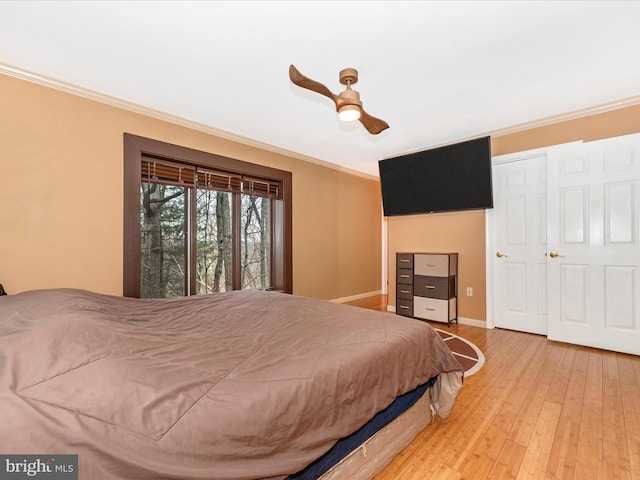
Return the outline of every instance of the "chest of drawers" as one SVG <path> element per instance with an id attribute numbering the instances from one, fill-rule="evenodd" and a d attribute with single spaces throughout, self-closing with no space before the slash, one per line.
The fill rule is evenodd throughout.
<path id="1" fill-rule="evenodd" d="M 396 290 L 396 314 L 422 319 L 446 323 L 457 322 L 457 287 L 458 253 L 397 253 Z"/>

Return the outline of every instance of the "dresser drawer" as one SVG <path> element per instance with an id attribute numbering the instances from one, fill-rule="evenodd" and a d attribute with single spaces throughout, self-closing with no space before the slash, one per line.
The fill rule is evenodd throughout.
<path id="1" fill-rule="evenodd" d="M 397 256 L 397 268 L 405 268 L 412 269 L 414 264 L 413 257 L 415 256 L 411 253 L 398 253 Z"/>
<path id="2" fill-rule="evenodd" d="M 455 277 L 433 277 L 416 275 L 414 278 L 414 295 L 424 297 L 428 297 L 442 299 L 448 299 L 455 296 Z"/>
<path id="3" fill-rule="evenodd" d="M 413 300 L 408 299 L 397 298 L 396 314 L 406 316 L 413 316 Z"/>
<path id="4" fill-rule="evenodd" d="M 415 254 L 414 259 L 414 271 L 416 275 L 444 277 L 457 274 L 457 255 L 439 254 Z"/>
<path id="5" fill-rule="evenodd" d="M 413 296 L 414 286 L 411 284 L 399 284 L 397 288 L 397 298 L 399 299 L 403 299 L 412 300 L 414 295 Z"/>
<path id="6" fill-rule="evenodd" d="M 397 271 L 397 281 L 398 283 L 407 284 L 412 284 L 413 282 L 413 270 L 411 269 L 398 268 Z"/>
<path id="7" fill-rule="evenodd" d="M 414 317 L 429 320 L 447 323 L 457 317 L 456 303 L 456 299 L 446 300 L 414 296 Z"/>

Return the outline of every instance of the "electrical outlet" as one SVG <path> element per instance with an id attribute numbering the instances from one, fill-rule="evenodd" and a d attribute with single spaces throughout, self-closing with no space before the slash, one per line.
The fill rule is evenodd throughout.
<path id="1" fill-rule="evenodd" d="M 471 287 L 467 287 L 466 290 L 466 295 L 469 296 L 473 296 L 473 288 Z"/>

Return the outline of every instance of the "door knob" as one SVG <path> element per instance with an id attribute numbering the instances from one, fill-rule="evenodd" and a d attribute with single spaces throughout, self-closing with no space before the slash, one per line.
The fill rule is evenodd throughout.
<path id="1" fill-rule="evenodd" d="M 496 254 L 496 256 L 500 258 L 501 257 L 505 257 L 509 256 L 507 254 L 500 251 L 497 251 Z"/>
<path id="2" fill-rule="evenodd" d="M 549 253 L 549 256 L 552 258 L 564 257 L 564 255 L 561 255 L 557 252 L 555 251 L 553 251 Z"/>

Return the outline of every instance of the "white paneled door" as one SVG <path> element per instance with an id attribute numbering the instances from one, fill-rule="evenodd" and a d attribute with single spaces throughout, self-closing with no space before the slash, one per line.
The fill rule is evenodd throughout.
<path id="1" fill-rule="evenodd" d="M 639 213 L 640 209 L 640 134 L 581 144 L 570 149 L 549 150 L 547 157 L 548 182 L 547 255 L 548 335 L 549 339 L 640 355 L 640 327 L 639 323 L 640 273 Z"/>
<path id="2" fill-rule="evenodd" d="M 492 213 L 494 221 L 495 250 L 492 254 L 494 277 L 494 292 L 495 326 L 514 330 L 547 335 L 546 224 L 546 154 L 539 155 L 518 157 L 508 157 L 503 160 L 494 161 L 493 172 L 494 208 Z"/>
<path id="3" fill-rule="evenodd" d="M 494 209 L 488 215 L 493 277 L 493 317 L 495 326 L 545 335 L 554 340 L 640 355 L 640 135 L 631 135 L 594 142 L 577 142 L 547 149 L 493 158 Z"/>

